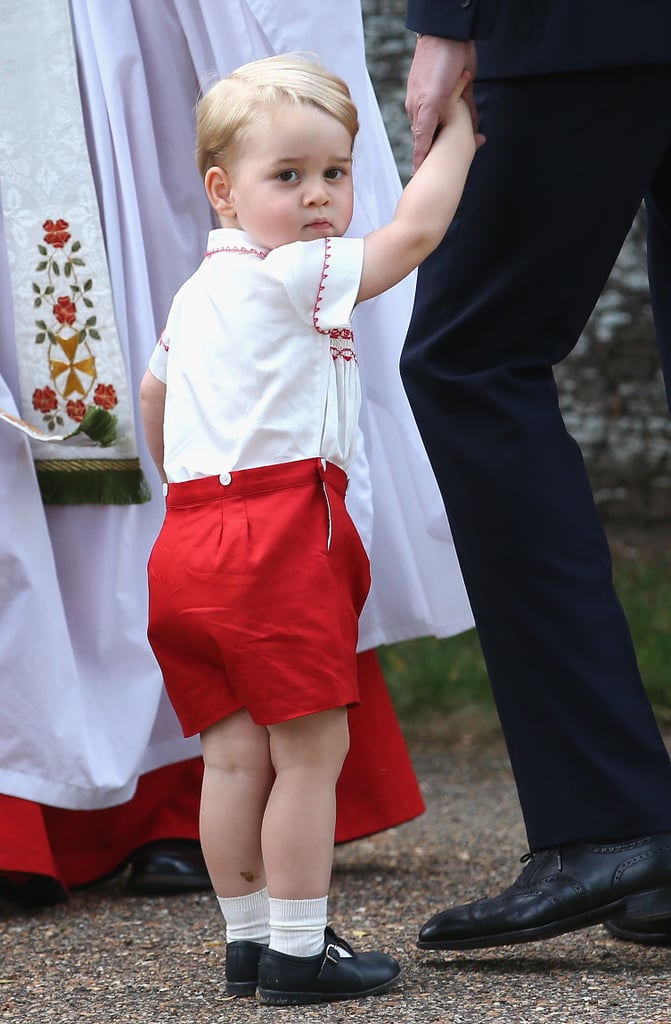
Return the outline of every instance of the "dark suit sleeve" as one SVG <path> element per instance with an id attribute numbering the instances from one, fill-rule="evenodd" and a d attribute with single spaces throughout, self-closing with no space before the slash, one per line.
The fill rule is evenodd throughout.
<path id="1" fill-rule="evenodd" d="M 489 38 L 493 32 L 500 0 L 407 0 L 406 26 L 415 32 L 458 40 L 464 40 Z"/>

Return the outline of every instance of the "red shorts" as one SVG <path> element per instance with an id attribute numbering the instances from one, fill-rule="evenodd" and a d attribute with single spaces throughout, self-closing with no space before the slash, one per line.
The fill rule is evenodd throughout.
<path id="1" fill-rule="evenodd" d="M 346 474 L 339 468 L 317 458 L 168 485 L 166 517 L 149 559 L 149 640 L 162 671 L 166 689 L 186 736 L 196 733 L 241 708 L 246 708 L 256 723 L 266 725 L 358 702 L 356 651 L 359 616 L 370 586 L 369 560 L 345 506 Z"/>

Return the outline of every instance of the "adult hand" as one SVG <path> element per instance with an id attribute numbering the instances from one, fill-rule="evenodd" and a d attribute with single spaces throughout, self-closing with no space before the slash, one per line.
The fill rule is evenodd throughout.
<path id="1" fill-rule="evenodd" d="M 477 146 L 483 143 L 485 138 L 477 132 L 478 120 L 473 93 L 472 83 L 477 71 L 477 60 L 474 43 L 420 34 L 417 40 L 415 53 L 408 77 L 406 101 L 406 110 L 410 121 L 413 138 L 413 173 L 417 169 L 427 155 L 437 130 L 444 121 L 449 101 L 464 70 L 470 72 L 470 80 L 462 95 L 470 111 Z"/>

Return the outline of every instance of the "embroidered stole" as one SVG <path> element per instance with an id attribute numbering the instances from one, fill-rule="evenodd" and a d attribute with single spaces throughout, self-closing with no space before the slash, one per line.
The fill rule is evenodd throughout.
<path id="1" fill-rule="evenodd" d="M 138 460 L 128 379 L 116 327 L 102 231 L 84 129 L 68 0 L 0 0 L 0 183 L 13 297 L 21 418 L 0 409 L 0 422 L 25 431 L 32 439 L 37 474 L 45 504 L 129 504 L 147 501 L 150 495 Z"/>

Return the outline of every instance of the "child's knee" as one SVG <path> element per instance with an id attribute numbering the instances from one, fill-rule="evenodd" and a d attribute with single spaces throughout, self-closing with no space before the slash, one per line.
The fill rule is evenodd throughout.
<path id="1" fill-rule="evenodd" d="M 302 767 L 315 772 L 325 771 L 339 773 L 349 749 L 349 733 L 347 709 L 343 707 L 333 709 L 269 726 L 271 756 L 276 772 L 284 769 Z"/>
<path id="2" fill-rule="evenodd" d="M 200 734 L 203 759 L 206 767 L 227 771 L 264 771 L 270 769 L 270 759 L 269 736 L 266 728 L 255 724 L 246 710 L 242 709 L 214 724 Z"/>

